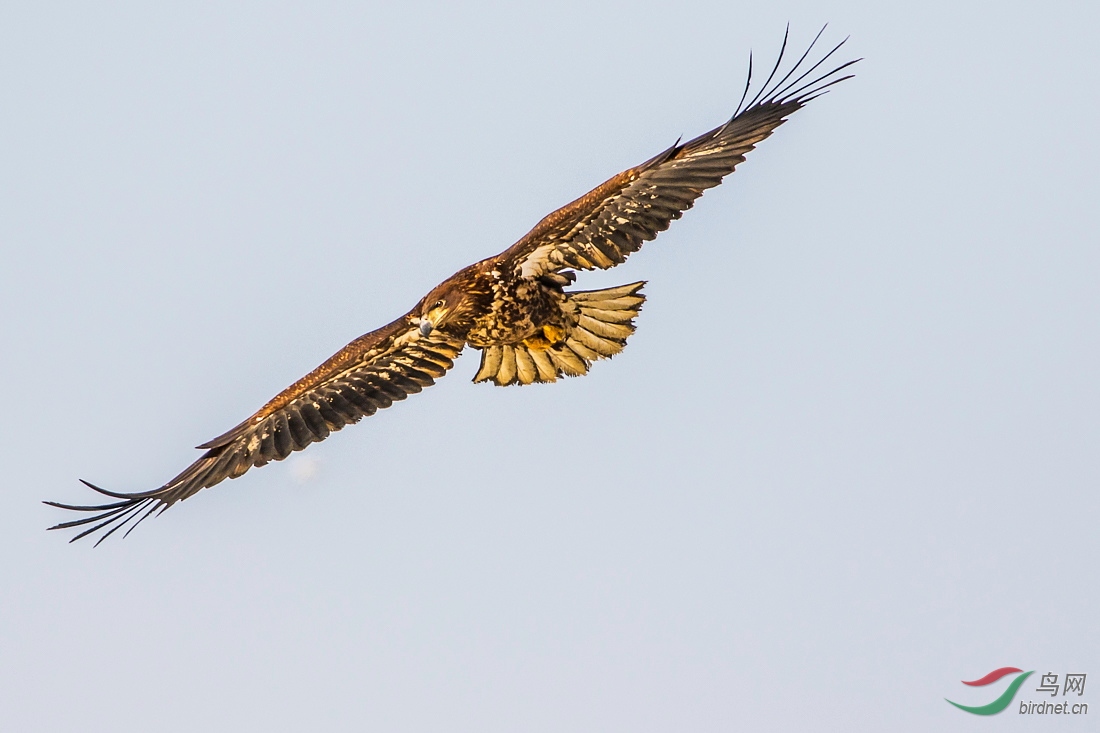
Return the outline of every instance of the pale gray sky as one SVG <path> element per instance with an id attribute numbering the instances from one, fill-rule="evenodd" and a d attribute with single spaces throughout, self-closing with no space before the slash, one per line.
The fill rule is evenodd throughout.
<path id="1" fill-rule="evenodd" d="M 1100 241 L 1100 52 L 1094 3 L 616 3 L 590 1 L 534 9 L 487 5 L 326 6 L 7 3 L 0 12 L 0 332 L 7 415 L 0 426 L 8 498 L 0 518 L 0 714 L 8 731 L 487 731 L 974 730 L 980 721 L 943 702 L 985 703 L 1006 685 L 969 689 L 959 683 L 1002 666 L 1090 674 L 1091 716 L 1040 721 L 1008 711 L 989 723 L 999 730 L 1088 730 L 1100 712 L 1099 612 Z M 99 549 L 42 530 L 65 516 L 39 500 L 88 501 L 78 477 L 130 492 L 155 487 L 193 460 L 193 446 L 226 430 L 355 336 L 390 321 L 459 267 L 502 250 L 547 213 L 617 172 L 725 119 L 740 95 L 749 50 L 771 61 L 788 20 L 799 48 L 827 21 L 832 41 L 851 33 L 858 76 L 800 112 L 682 220 L 620 268 L 581 277 L 584 289 L 647 279 L 649 299 L 626 352 L 582 379 L 523 389 L 470 384 L 478 356 L 468 353 L 439 385 L 290 459 L 205 492 Z M 1028 682 L 1016 699 L 1040 699 Z"/>

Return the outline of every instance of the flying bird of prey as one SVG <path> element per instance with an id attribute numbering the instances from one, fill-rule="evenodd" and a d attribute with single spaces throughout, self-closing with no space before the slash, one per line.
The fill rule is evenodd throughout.
<path id="1" fill-rule="evenodd" d="M 752 61 L 741 101 L 729 121 L 685 143 L 678 142 L 644 163 L 622 172 L 547 217 L 506 251 L 464 268 L 431 290 L 407 313 L 386 326 L 358 338 L 276 396 L 246 421 L 198 447 L 205 451 L 193 464 L 158 489 L 122 494 L 82 482 L 114 501 L 89 507 L 46 501 L 52 506 L 87 514 L 50 529 L 82 528 L 73 540 L 104 530 L 99 542 L 129 524 L 131 530 L 147 517 L 216 484 L 291 454 L 434 383 L 467 345 L 481 352 L 481 364 L 473 381 L 501 385 L 542 383 L 586 374 L 594 362 L 620 353 L 635 328 L 634 321 L 643 303 L 643 281 L 591 292 L 570 290 L 576 270 L 607 269 L 619 264 L 681 216 L 705 190 L 716 186 L 789 116 L 833 85 L 851 77 L 839 74 L 856 61 L 826 66 L 844 41 L 814 61 L 810 56 L 821 32 L 788 71 L 782 72 L 787 36 L 769 76 L 752 99 Z"/>

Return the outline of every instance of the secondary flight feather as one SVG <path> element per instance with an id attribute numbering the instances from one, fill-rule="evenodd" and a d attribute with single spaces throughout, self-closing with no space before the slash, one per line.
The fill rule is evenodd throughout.
<path id="1" fill-rule="evenodd" d="M 539 222 L 532 230 L 504 252 L 466 267 L 430 291 L 407 313 L 387 325 L 358 338 L 283 391 L 235 428 L 197 447 L 205 452 L 191 466 L 156 490 L 123 494 L 82 482 L 111 501 L 97 505 L 48 504 L 85 515 L 49 529 L 79 529 L 72 541 L 101 531 L 97 544 L 128 525 L 127 533 L 149 516 L 216 484 L 291 454 L 424 389 L 446 374 L 466 345 L 481 352 L 481 365 L 473 380 L 503 386 L 557 381 L 562 376 L 584 376 L 594 362 L 620 353 L 635 328 L 634 321 L 644 301 L 643 281 L 595 291 L 569 290 L 577 271 L 615 267 L 681 216 L 705 190 L 718 185 L 758 143 L 765 139 L 793 113 L 849 76 L 841 73 L 858 60 L 830 64 L 843 42 L 812 60 L 820 32 L 804 53 L 784 72 L 787 36 L 769 76 L 752 99 L 752 57 L 745 89 L 731 119 L 686 143 L 679 142 L 656 156 L 617 175 Z"/>

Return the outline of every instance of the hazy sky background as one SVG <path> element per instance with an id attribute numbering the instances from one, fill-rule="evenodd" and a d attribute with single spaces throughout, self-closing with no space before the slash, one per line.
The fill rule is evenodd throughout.
<path id="1" fill-rule="evenodd" d="M 5 4 L 0 11 L 0 310 L 5 414 L 0 426 L 6 500 L 0 521 L 0 718 L 8 731 L 522 731 L 1089 730 L 1100 716 L 1100 288 L 1100 51 L 1096 3 L 585 3 L 541 6 L 304 4 Z M 726 119 L 741 93 L 749 49 L 772 61 L 788 20 L 799 51 L 825 21 L 829 42 L 850 34 L 859 76 L 798 113 L 688 215 L 620 268 L 580 278 L 585 289 L 647 279 L 649 298 L 626 352 L 580 379 L 522 389 L 470 384 L 479 356 L 469 352 L 439 385 L 282 462 L 205 492 L 99 549 L 43 528 L 68 517 L 39 500 L 89 501 L 79 477 L 125 492 L 157 487 L 199 455 L 191 447 L 225 431 L 354 337 L 390 321 L 458 268 L 504 249 L 546 214 L 619 171 Z M 1005 686 L 970 690 L 959 683 L 1002 666 L 1087 675 L 1088 717 L 975 719 L 943 701 L 984 704 Z M 1042 699 L 1028 682 L 1016 700 Z"/>

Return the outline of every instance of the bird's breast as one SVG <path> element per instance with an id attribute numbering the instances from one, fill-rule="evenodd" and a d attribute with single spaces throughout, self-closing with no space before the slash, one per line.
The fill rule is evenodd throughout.
<path id="1" fill-rule="evenodd" d="M 515 344 L 541 333 L 544 326 L 564 327 L 562 305 L 564 298 L 561 292 L 549 288 L 535 280 L 517 278 L 496 280 L 493 284 L 491 300 L 487 311 L 475 320 L 467 336 L 467 340 L 470 345 L 481 348 L 494 345 Z"/>

